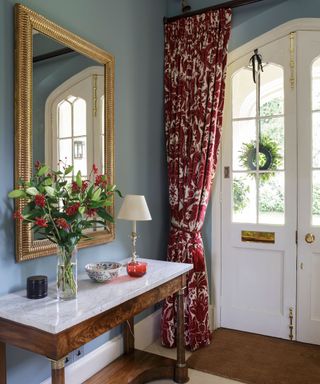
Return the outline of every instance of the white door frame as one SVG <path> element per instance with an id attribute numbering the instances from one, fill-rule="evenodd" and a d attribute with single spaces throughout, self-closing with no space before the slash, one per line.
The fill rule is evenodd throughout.
<path id="1" fill-rule="evenodd" d="M 211 276 L 209 276 L 211 283 L 211 297 L 213 312 L 213 325 L 215 329 L 220 327 L 221 311 L 221 297 L 222 275 L 221 266 L 222 268 L 221 235 L 221 174 L 221 161 L 219 163 L 212 190 L 212 205 L 211 216 L 212 224 L 211 243 L 212 245 L 209 251 L 211 255 Z M 299 30 L 310 31 L 320 31 L 320 18 L 300 18 L 292 20 L 281 25 L 252 40 L 238 48 L 228 53 L 228 65 L 251 52 L 258 47 L 263 46 Z M 220 154 L 220 159 L 223 148 L 222 144 Z M 223 136 L 224 126 L 222 129 L 222 138 Z"/>

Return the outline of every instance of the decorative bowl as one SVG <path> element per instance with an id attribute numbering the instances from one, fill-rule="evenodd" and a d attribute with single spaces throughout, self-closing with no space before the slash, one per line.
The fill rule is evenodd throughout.
<path id="1" fill-rule="evenodd" d="M 85 265 L 85 269 L 89 277 L 93 280 L 100 283 L 105 282 L 114 278 L 118 276 L 120 271 L 122 267 L 122 264 L 115 262 L 101 261 L 103 262 L 92 263 Z"/>

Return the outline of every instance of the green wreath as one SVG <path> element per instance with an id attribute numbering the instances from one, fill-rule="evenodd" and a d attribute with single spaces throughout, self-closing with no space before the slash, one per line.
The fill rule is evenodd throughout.
<path id="1" fill-rule="evenodd" d="M 259 149 L 258 166 L 260 171 L 274 171 L 278 169 L 280 165 L 283 158 L 281 154 L 279 145 L 268 136 L 262 135 L 259 142 Z M 257 158 L 256 153 L 256 141 L 254 140 L 248 143 L 244 143 L 240 151 L 239 161 L 242 166 L 246 169 L 250 171 L 257 170 L 257 166 L 256 162 Z M 274 172 L 268 172 L 264 173 L 261 173 L 260 176 L 261 181 L 267 181 L 272 176 L 274 176 Z"/>

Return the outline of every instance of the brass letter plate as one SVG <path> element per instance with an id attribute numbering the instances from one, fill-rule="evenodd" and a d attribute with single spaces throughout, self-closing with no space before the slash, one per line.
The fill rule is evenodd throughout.
<path id="1" fill-rule="evenodd" d="M 241 231 L 241 240 L 244 242 L 250 242 L 269 243 L 275 243 L 275 233 L 273 232 L 268 232 L 252 231 L 248 231 L 244 230 L 246 231 Z"/>

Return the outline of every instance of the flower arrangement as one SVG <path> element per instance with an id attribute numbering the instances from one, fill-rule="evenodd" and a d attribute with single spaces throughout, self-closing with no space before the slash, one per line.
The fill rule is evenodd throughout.
<path id="1" fill-rule="evenodd" d="M 98 225 L 106 227 L 108 223 L 113 223 L 113 218 L 108 212 L 106 208 L 112 205 L 113 197 L 115 192 L 120 196 L 122 195 L 115 185 L 108 184 L 107 176 L 98 172 L 98 168 L 94 164 L 88 179 L 83 180 L 80 170 L 72 181 L 71 175 L 74 167 L 61 162 L 62 170 L 54 171 L 47 166 L 36 161 L 34 174 L 29 181 L 19 180 L 19 188 L 10 192 L 8 196 L 15 199 L 25 198 L 27 203 L 22 212 L 18 211 L 14 212 L 14 218 L 25 223 L 31 223 L 34 231 L 41 234 L 59 247 L 60 265 L 58 260 L 58 269 L 57 280 L 58 296 L 63 299 L 76 296 L 77 290 L 77 283 L 73 273 L 75 263 L 73 259 L 76 247 L 81 238 L 89 238 L 85 231 Z"/>

